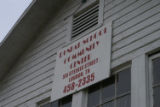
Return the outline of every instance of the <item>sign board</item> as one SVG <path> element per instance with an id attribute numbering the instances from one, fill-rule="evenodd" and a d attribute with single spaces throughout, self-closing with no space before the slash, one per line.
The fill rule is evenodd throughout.
<path id="1" fill-rule="evenodd" d="M 52 101 L 54 101 L 68 95 L 87 87 L 109 77 L 110 73 L 110 68 L 111 48 L 111 23 L 110 23 L 85 36 L 71 44 L 62 49 L 58 51 L 57 55 L 55 71 L 53 83 L 52 97 Z"/>

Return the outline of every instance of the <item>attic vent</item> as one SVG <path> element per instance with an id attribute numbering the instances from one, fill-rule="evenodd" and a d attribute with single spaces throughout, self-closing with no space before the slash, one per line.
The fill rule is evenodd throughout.
<path id="1" fill-rule="evenodd" d="M 72 38 L 73 38 L 85 31 L 89 29 L 98 24 L 98 19 L 99 7 L 99 3 L 98 1 L 94 3 L 90 5 L 90 6 L 86 8 L 74 15 L 73 20 L 72 36 Z"/>

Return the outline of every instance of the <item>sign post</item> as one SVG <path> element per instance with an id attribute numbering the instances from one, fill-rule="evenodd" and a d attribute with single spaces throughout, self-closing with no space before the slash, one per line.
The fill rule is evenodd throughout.
<path id="1" fill-rule="evenodd" d="M 80 90 L 105 79 L 109 77 L 110 75 L 110 70 L 111 50 L 111 23 L 107 24 L 102 27 L 91 33 L 86 36 L 85 36 L 71 44 L 62 49 L 58 51 L 57 55 L 55 73 L 53 81 L 52 97 L 52 101 L 54 101 Z"/>

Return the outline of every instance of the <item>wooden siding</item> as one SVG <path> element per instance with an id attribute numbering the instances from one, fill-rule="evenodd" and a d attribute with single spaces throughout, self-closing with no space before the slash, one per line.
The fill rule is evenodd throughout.
<path id="1" fill-rule="evenodd" d="M 8 73 L 7 77 L 1 82 L 3 83 L 0 88 L 0 107 L 12 107 L 16 106 L 21 107 L 32 107 L 36 106 L 36 102 L 37 102 L 45 98 L 50 97 L 52 88 L 52 83 L 53 83 L 52 79 L 54 76 L 54 69 L 56 61 L 56 53 L 58 49 L 66 45 L 68 38 L 68 25 L 67 18 L 73 15 L 75 11 L 79 8 L 79 4 L 80 0 L 71 0 L 65 4 L 56 16 L 49 23 L 39 35 L 39 36 L 35 42 L 31 44 L 30 49 L 26 50 L 24 54 L 16 63 L 12 70 Z M 104 24 L 108 22 L 112 21 L 113 24 L 112 29 L 112 38 L 113 36 L 112 45 L 112 58 L 111 67 L 113 68 L 119 65 L 132 60 L 137 56 L 151 51 L 160 47 L 160 0 L 105 0 L 104 7 Z"/>

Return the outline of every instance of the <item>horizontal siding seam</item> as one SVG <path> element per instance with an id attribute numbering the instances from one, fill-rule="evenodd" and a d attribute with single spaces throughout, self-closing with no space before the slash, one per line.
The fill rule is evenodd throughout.
<path id="1" fill-rule="evenodd" d="M 156 49 L 160 49 L 159 47 L 160 45 L 160 39 L 156 40 L 149 44 L 141 48 L 139 48 L 139 49 L 134 51 L 130 53 L 125 55 L 125 56 L 119 58 L 119 59 L 112 61 L 111 68 L 114 68 L 118 66 L 123 63 L 125 63 L 133 59 L 138 56 L 143 54 L 147 54 L 152 51 Z"/>
<path id="2" fill-rule="evenodd" d="M 1 93 L 1 95 L 6 93 L 7 92 L 19 87 L 20 86 L 25 83 L 27 83 L 35 78 L 44 74 L 47 74 L 45 73 L 51 71 L 49 70 L 54 70 L 54 66 L 53 68 L 51 68 L 46 71 L 41 73 L 42 74 L 37 75 L 29 80 L 25 81 L 22 83 L 21 83 L 18 85 L 11 88 L 12 87 L 7 87 L 5 91 Z M 23 79 L 27 78 L 26 75 Z M 11 84 L 17 83 L 15 82 Z M 21 81 L 21 79 L 18 80 Z M 54 75 L 54 72 L 53 73 Z M 18 82 L 18 81 L 17 80 L 17 82 Z M 8 90 L 7 91 L 7 89 L 8 89 Z"/>
<path id="3" fill-rule="evenodd" d="M 154 40 L 153 40 L 145 44 L 143 44 L 143 45 L 136 48 L 135 49 L 128 52 L 117 57 L 112 59 L 112 61 L 114 61 L 120 58 L 121 57 L 122 57 L 130 53 L 139 49 L 140 48 L 144 47 L 144 46 L 152 43 L 156 41 Z M 159 39 L 155 39 L 158 40 L 160 40 L 160 36 Z M 160 30 L 156 30 L 159 31 L 160 31 Z M 157 32 L 152 32 L 155 33 Z M 146 35 L 146 37 L 147 37 L 147 36 Z M 142 40 L 142 39 L 141 38 L 141 40 Z M 135 43 L 135 42 L 134 41 L 134 43 Z M 122 50 L 122 49 L 121 48 L 121 50 Z"/>
<path id="4" fill-rule="evenodd" d="M 112 1 L 113 4 L 110 5 L 114 5 L 112 8 L 111 6 L 111 8 L 106 10 L 105 8 L 106 6 L 105 4 L 104 9 L 104 14 L 108 12 L 109 11 L 110 11 L 114 8 L 123 3 L 126 1 L 128 0 L 122 0 L 120 3 L 116 4 L 115 6 L 113 2 Z M 116 3 L 116 0 L 115 1 Z M 119 0 L 117 0 L 117 1 L 118 1 Z"/>
<path id="5" fill-rule="evenodd" d="M 16 89 L 16 88 L 19 88 L 21 86 L 25 83 L 27 84 L 27 83 L 30 83 L 30 81 L 27 80 L 27 81 L 24 81 L 23 83 L 18 84 L 17 86 L 11 87 L 11 86 L 6 88 L 6 90 L 3 91 L 1 94 L 1 96 L 6 93 Z M 54 72 L 52 74 L 54 76 Z M 44 74 L 41 74 L 41 75 L 44 75 Z M 34 78 L 32 80 L 34 80 Z M 48 71 L 49 72 L 49 71 Z M 51 72 L 50 73 L 51 73 Z M 35 77 L 36 78 L 36 77 Z"/>
<path id="6" fill-rule="evenodd" d="M 44 92 L 39 95 L 35 96 L 30 99 L 26 100 L 26 101 L 21 103 L 15 106 L 19 106 L 25 103 L 25 102 L 29 102 L 31 100 L 43 95 L 43 94 L 47 93 L 51 93 L 52 91 L 52 89 L 48 89 L 48 90 Z M 35 103 L 37 103 L 36 101 Z M 51 95 L 50 94 L 50 96 L 51 96 Z"/>
<path id="7" fill-rule="evenodd" d="M 103 19 L 105 20 L 109 18 L 123 10 L 125 10 L 128 6 L 132 5 L 132 4 L 137 2 L 137 0 L 135 0 L 131 2 L 121 9 L 106 17 Z M 105 14 L 107 14 L 106 10 L 104 13 Z M 118 3 L 117 7 L 119 5 Z M 125 3 L 127 2 L 122 2 Z M 114 21 L 114 20 L 113 19 L 113 21 Z"/>
<path id="8" fill-rule="evenodd" d="M 15 73 L 14 75 L 13 75 L 9 77 L 9 79 L 13 78 L 18 75 L 20 75 L 27 71 L 28 71 L 37 66 L 40 64 L 43 64 L 41 63 L 45 61 L 49 62 L 36 70 L 38 70 L 44 67 L 50 63 L 51 62 L 55 62 L 53 61 L 57 58 L 55 58 L 52 60 L 53 55 L 51 55 L 41 61 L 37 63 L 36 63 L 28 68 L 22 70 L 18 70 L 22 72 Z M 51 60 L 52 61 L 47 61 L 47 60 Z M 54 55 L 56 55 L 55 53 Z"/>
<path id="9" fill-rule="evenodd" d="M 17 68 L 16 72 L 17 71 L 21 71 L 21 72 L 18 73 L 20 73 L 23 71 L 26 71 L 34 67 L 34 66 L 38 66 L 37 65 L 42 63 L 43 61 L 47 61 L 46 60 L 51 58 L 52 60 L 52 57 L 55 57 L 57 53 L 54 53 L 50 55 L 43 59 L 38 62 L 37 61 L 34 65 L 28 66 L 27 64 L 23 66 L 21 67 L 23 68 Z M 41 56 L 40 57 L 35 59 L 35 60 L 32 61 L 32 63 L 38 60 L 38 59 L 44 57 L 42 56 L 47 56 L 45 55 Z M 48 53 L 53 51 L 54 49 L 52 51 L 51 49 Z M 60 44 L 61 47 L 64 43 L 61 43 L 63 44 Z M 27 65 L 27 68 L 24 69 L 24 67 L 26 67 Z M 56 49 L 59 47 L 57 46 L 55 49 Z M 30 64 L 29 62 L 28 64 Z M 14 73 L 14 75 L 15 75 L 15 74 Z"/>
<path id="10" fill-rule="evenodd" d="M 121 39 L 113 43 L 113 45 L 115 45 L 119 42 L 130 37 L 131 36 L 137 33 L 142 31 L 143 30 L 144 30 L 150 26 L 154 25 L 155 24 L 160 21 L 160 20 L 157 21 L 149 25 L 145 26 L 142 28 L 137 30 L 137 31 L 130 34 L 124 37 L 122 38 L 124 39 Z M 125 45 L 125 46 L 123 46 L 120 48 L 113 49 L 112 52 L 116 51 L 124 47 L 127 45 L 128 45 L 138 40 L 135 40 L 131 42 L 130 43 Z M 148 34 L 154 33 L 152 32 L 156 31 L 160 29 L 156 29 L 150 33 Z M 144 35 L 143 37 L 145 37 Z M 139 39 L 141 39 L 140 37 Z"/>
<path id="11" fill-rule="evenodd" d="M 50 62 L 45 65 L 44 65 L 36 70 L 35 70 L 32 72 L 31 72 L 23 77 L 22 77 L 17 80 L 13 82 L 12 83 L 12 84 L 21 80 L 22 79 L 23 79 L 28 76 L 31 75 L 33 74 L 31 73 L 38 71 L 48 65 L 52 63 L 55 63 L 56 59 L 54 59 L 54 60 Z M 20 74 L 15 75 L 8 79 L 10 79 L 11 80 L 17 76 L 23 74 L 25 71 L 24 72 L 20 72 L 22 73 Z M 28 71 L 30 70 L 25 70 Z M 4 80 L 4 82 L 5 82 L 5 81 Z M 10 82 L 10 84 L 11 84 L 11 83 Z"/>
<path id="12" fill-rule="evenodd" d="M 44 78 L 38 82 L 34 83 L 35 84 L 30 85 L 27 87 L 23 89 L 18 91 L 19 92 L 14 93 L 9 96 L 4 96 L 6 97 L 1 100 L 0 101 L 1 102 L 8 98 L 13 96 L 14 95 L 15 95 L 20 92 L 25 90 L 37 84 L 38 83 L 39 83 L 53 76 L 55 74 L 51 74 L 53 75 L 50 75 Z M 21 85 L 13 89 L 9 90 L 7 90 L 9 91 L 3 94 L 5 94 L 12 90 L 19 88 L 22 84 Z M 49 72 L 48 70 L 46 73 Z M 26 83 L 25 81 L 24 85 Z M 28 80 L 27 82 L 29 82 Z M 35 76 L 35 78 L 36 78 L 36 77 Z"/>
<path id="13" fill-rule="evenodd" d="M 31 62 L 33 63 L 33 62 L 36 62 L 38 59 L 40 63 L 41 61 L 44 61 L 45 59 L 48 59 L 48 57 L 50 57 L 56 55 L 56 51 L 53 53 L 52 54 L 47 54 L 51 52 L 54 50 L 58 49 L 58 47 L 63 46 L 65 44 L 64 42 L 58 45 L 58 46 L 47 51 L 48 51 L 41 55 L 42 55 L 35 58 L 32 58 L 32 57 L 35 57 L 33 56 L 31 57 L 31 58 L 28 58 L 28 59 L 32 59 L 31 61 L 28 62 L 26 62 L 23 65 L 19 66 L 17 69 L 23 68 L 25 66 L 28 67 L 28 65 L 30 65 L 31 64 Z M 27 59 L 26 60 L 28 61 Z M 47 57 L 45 58 L 45 57 Z M 40 60 L 40 59 L 42 59 Z M 44 57 L 44 58 L 43 57 Z M 38 63 L 38 62 L 37 63 Z"/>
<path id="14" fill-rule="evenodd" d="M 120 32 L 114 35 L 113 36 L 113 37 L 117 36 L 122 33 L 136 25 L 150 18 L 158 13 L 160 12 L 158 12 L 154 14 L 148 17 L 147 17 L 140 22 L 138 22 L 135 24 Z M 160 3 L 158 4 L 155 6 L 154 6 L 146 11 L 144 12 L 147 12 L 152 9 L 159 5 L 160 5 Z M 136 17 L 138 17 L 136 16 L 133 18 L 131 19 L 134 19 Z M 113 30 L 113 31 L 114 32 L 116 29 Z M 144 13 L 143 12 L 143 14 L 144 14 Z M 141 13 L 141 15 L 142 15 L 142 14 Z M 126 23 L 127 23 L 127 22 L 126 21 Z M 123 23 L 123 25 L 124 25 L 124 24 Z M 121 24 L 121 26 L 122 26 L 122 25 Z"/>
<path id="15" fill-rule="evenodd" d="M 20 97 L 18 97 L 18 98 L 8 102 L 4 104 L 3 105 L 3 106 L 8 105 L 8 104 L 17 100 L 29 94 L 30 93 L 31 93 L 37 90 L 42 88 L 43 87 L 51 84 L 53 82 L 48 82 L 50 83 L 45 84 L 42 86 L 34 90 L 33 90 L 26 94 Z"/>
<path id="16" fill-rule="evenodd" d="M 112 0 L 109 2 L 107 2 L 107 0 L 105 0 L 105 6 L 107 6 L 114 2 L 116 0 Z"/>
<path id="17" fill-rule="evenodd" d="M 122 47 L 117 49 L 111 52 L 115 52 L 121 49 L 122 49 L 128 45 L 133 43 L 139 40 L 140 39 L 142 39 L 151 34 L 155 32 L 160 30 L 160 29 L 156 29 L 158 30 L 153 31 L 147 35 L 143 35 L 145 36 L 139 38 L 139 39 L 133 41 L 128 44 L 127 43 L 124 47 L 123 45 Z"/>
<path id="18" fill-rule="evenodd" d="M 62 43 L 62 44 L 58 45 L 57 47 L 54 48 L 54 49 L 51 49 L 51 50 L 47 51 L 47 54 L 46 55 L 43 55 L 38 57 L 29 62 L 27 62 L 26 64 L 20 67 L 19 67 L 16 69 L 16 72 L 18 70 L 20 71 L 20 70 L 25 70 L 25 69 L 28 69 L 29 67 L 32 67 L 33 65 L 31 65 L 31 62 L 33 63 L 33 62 L 35 62 L 34 66 L 37 65 L 43 61 L 47 60 L 48 59 L 50 58 L 56 56 L 56 49 L 58 49 L 58 46 L 61 46 L 66 43 Z M 55 51 L 55 52 L 52 52 L 52 51 Z M 27 67 L 24 69 L 24 67 Z M 52 52 L 52 53 L 51 52 Z"/>
<path id="19" fill-rule="evenodd" d="M 66 35 L 63 35 L 62 37 L 57 40 L 56 40 L 49 44 L 46 44 L 48 45 L 39 50 L 35 51 L 33 52 L 35 53 L 31 53 L 31 54 L 26 56 L 24 60 L 28 59 L 28 58 L 32 57 L 37 54 L 43 51 L 50 46 L 54 46 L 52 45 L 58 42 L 58 41 L 64 39 L 65 36 L 66 38 Z M 38 48 L 37 47 L 37 49 L 38 49 Z"/>
<path id="20" fill-rule="evenodd" d="M 150 0 L 148 0 L 148 1 L 136 8 L 130 11 L 118 18 L 113 21 L 113 23 L 123 17 L 124 17 L 130 13 L 140 8 L 141 7 L 142 7 L 147 4 L 151 2 Z M 133 19 L 139 15 L 141 14 L 142 13 L 139 14 L 134 17 L 133 17 L 125 22 L 119 25 L 114 27 L 114 29 L 116 29 L 122 25 Z M 136 1 L 135 4 L 137 3 Z M 134 5 L 133 3 L 132 5 Z M 149 9 L 148 8 L 148 10 L 149 10 Z M 145 12 L 145 11 L 144 10 L 144 12 Z"/>
<path id="21" fill-rule="evenodd" d="M 63 30 L 62 31 L 52 35 L 53 36 L 46 35 L 48 36 L 46 40 L 42 40 L 41 42 L 34 45 L 32 49 L 33 50 L 43 45 L 49 41 L 50 41 L 56 37 L 56 36 L 60 35 L 60 34 L 65 32 L 66 30 L 67 29 Z M 65 36 L 66 36 L 66 35 L 65 34 Z"/>

